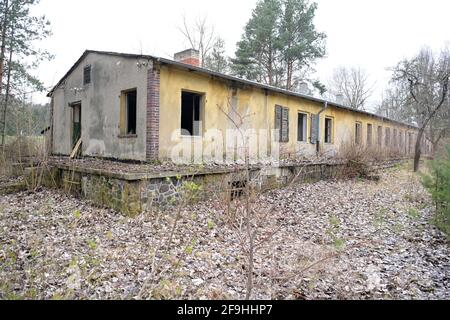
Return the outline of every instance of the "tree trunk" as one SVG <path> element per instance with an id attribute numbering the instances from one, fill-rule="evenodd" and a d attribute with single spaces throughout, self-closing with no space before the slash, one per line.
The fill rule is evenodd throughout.
<path id="1" fill-rule="evenodd" d="M 0 95 L 1 95 L 3 87 L 3 81 L 4 63 L 6 47 L 6 30 L 8 26 L 7 25 L 8 12 L 9 0 L 6 0 L 5 3 L 4 14 L 2 26 L 1 40 L 0 59 Z"/>
<path id="2" fill-rule="evenodd" d="M 2 139 L 1 144 L 3 153 L 5 150 L 5 145 L 6 125 L 6 113 L 9 100 L 10 88 L 12 65 L 13 50 L 11 47 L 10 51 L 8 67 L 8 75 L 7 80 L 5 97 L 3 114 L 3 118 L 2 120 L 3 124 Z"/>
<path id="3" fill-rule="evenodd" d="M 438 146 L 438 142 L 432 142 L 432 146 L 431 155 L 433 158 L 436 156 L 436 151 Z"/>
<path id="4" fill-rule="evenodd" d="M 446 130 L 445 128 L 441 130 L 438 135 L 437 138 L 434 138 L 433 135 L 429 135 L 431 136 L 432 150 L 432 157 L 434 158 L 436 154 L 436 153 L 439 143 L 444 136 L 445 136 L 447 128 Z"/>
<path id="5" fill-rule="evenodd" d="M 286 89 L 288 90 L 292 90 L 292 78 L 293 68 L 293 64 L 292 62 L 288 62 L 287 73 Z"/>
<path id="6" fill-rule="evenodd" d="M 274 83 L 273 78 L 273 72 L 272 61 L 270 61 L 268 67 L 268 84 L 271 86 L 273 86 Z"/>
<path id="7" fill-rule="evenodd" d="M 414 172 L 418 172 L 419 168 L 420 159 L 421 155 L 421 142 L 424 131 L 425 128 L 423 126 L 421 129 L 420 127 L 418 134 L 415 147 L 414 164 Z"/>

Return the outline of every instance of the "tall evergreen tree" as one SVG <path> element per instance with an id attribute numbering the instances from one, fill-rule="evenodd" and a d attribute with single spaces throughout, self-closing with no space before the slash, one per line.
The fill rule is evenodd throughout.
<path id="1" fill-rule="evenodd" d="M 224 73 L 228 73 L 228 63 L 227 58 L 225 52 L 225 42 L 222 38 L 218 37 L 215 42 L 211 51 L 211 53 L 206 56 L 203 63 L 203 67 L 216 72 Z"/>
<path id="2" fill-rule="evenodd" d="M 51 58 L 51 55 L 46 51 L 34 47 L 36 41 L 41 40 L 47 37 L 51 34 L 49 27 L 50 23 L 45 16 L 33 16 L 30 11 L 31 8 L 39 3 L 39 0 L 0 0 L 0 43 L 0 95 L 3 99 L 2 104 L 2 145 L 4 145 L 5 123 L 9 97 L 14 95 L 18 96 L 22 92 L 31 88 L 34 90 L 42 90 L 44 89 L 41 81 L 30 73 L 42 60 Z"/>
<path id="3" fill-rule="evenodd" d="M 304 79 L 299 79 L 298 74 L 307 69 L 313 64 L 315 60 L 324 56 L 326 51 L 325 48 L 325 34 L 316 31 L 313 21 L 317 7 L 316 3 L 309 4 L 307 0 L 284 0 L 280 29 L 281 48 L 284 68 L 285 66 L 286 82 L 285 86 L 287 90 L 293 90 L 297 85 L 299 80 L 306 80 Z"/>
<path id="4" fill-rule="evenodd" d="M 307 0 L 260 0 L 253 12 L 251 18 L 247 24 L 241 40 L 237 46 L 236 57 L 232 61 L 231 69 L 234 74 L 248 79 L 291 90 L 295 89 L 299 82 L 308 81 L 322 93 L 324 89 L 322 84 L 309 78 L 310 71 L 315 60 L 325 55 L 325 34 L 316 31 L 313 21 L 317 7 L 315 3 L 310 4 Z"/>
<path id="5" fill-rule="evenodd" d="M 260 0 L 253 11 L 252 16 L 245 28 L 245 30 L 236 52 L 236 58 L 232 60 L 232 69 L 235 74 L 250 80 L 254 80 L 268 84 L 277 86 L 279 81 L 277 71 L 279 71 L 277 63 L 279 61 L 280 47 L 278 35 L 279 35 L 279 26 L 281 13 L 280 0 Z"/>

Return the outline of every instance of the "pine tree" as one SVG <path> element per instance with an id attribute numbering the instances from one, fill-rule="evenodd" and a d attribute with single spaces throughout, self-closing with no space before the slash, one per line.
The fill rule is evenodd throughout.
<path id="1" fill-rule="evenodd" d="M 325 34 L 316 31 L 313 21 L 317 7 L 315 3 L 309 4 L 308 0 L 260 0 L 252 14 L 251 18 L 247 24 L 241 40 L 238 45 L 231 67 L 233 73 L 238 76 L 290 90 L 294 90 L 299 82 L 306 81 L 323 93 L 324 89 L 323 84 L 309 78 L 315 60 L 325 55 Z"/>
<path id="2" fill-rule="evenodd" d="M 280 45 L 278 36 L 279 32 L 279 26 L 281 13 L 280 0 L 261 0 L 257 5 L 252 14 L 251 18 L 247 24 L 243 35 L 236 52 L 236 58 L 232 60 L 232 68 L 234 73 L 239 76 L 271 85 L 279 86 L 279 74 L 277 74 L 278 68 L 277 62 L 279 62 Z"/>
<path id="3" fill-rule="evenodd" d="M 6 126 L 6 114 L 8 105 L 8 101 L 13 95 L 18 96 L 24 90 L 34 89 L 39 90 L 44 90 L 43 85 L 41 81 L 30 73 L 42 60 L 53 58 L 47 51 L 35 48 L 34 43 L 47 37 L 51 34 L 49 27 L 50 24 L 44 15 L 39 17 L 31 15 L 30 8 L 38 4 L 40 0 L 0 0 L 0 9 L 1 7 L 0 22 L 0 49 L 0 94 L 3 98 L 2 105 L 2 146 L 4 147 L 4 138 Z M 2 91 L 5 86 L 5 92 Z"/>
<path id="4" fill-rule="evenodd" d="M 212 49 L 211 53 L 207 55 L 203 63 L 203 67 L 210 70 L 221 73 L 228 73 L 228 63 L 227 58 L 225 52 L 225 43 L 222 38 L 218 37 L 215 42 Z"/>
<path id="5" fill-rule="evenodd" d="M 285 0 L 284 2 L 280 30 L 281 48 L 286 77 L 286 90 L 293 90 L 300 80 L 305 80 L 298 77 L 303 71 L 311 66 L 315 60 L 324 56 L 326 52 L 324 42 L 326 37 L 324 33 L 320 33 L 316 31 L 313 21 L 317 7 L 316 3 L 309 4 L 306 0 Z"/>

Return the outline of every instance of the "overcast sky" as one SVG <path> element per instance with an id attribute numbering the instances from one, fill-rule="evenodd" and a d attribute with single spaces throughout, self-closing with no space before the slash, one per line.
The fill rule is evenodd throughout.
<path id="1" fill-rule="evenodd" d="M 88 49 L 149 54 L 170 58 L 176 52 L 189 47 L 177 28 L 184 13 L 189 18 L 206 15 L 214 25 L 217 33 L 226 41 L 228 54 L 232 56 L 257 0 L 78 0 L 43 0 L 35 10 L 36 14 L 45 14 L 52 24 L 53 36 L 40 44 L 56 56 L 50 63 L 43 63 L 38 71 L 39 77 L 44 81 L 46 86 L 52 86 L 63 76 L 84 51 Z M 317 77 L 326 83 L 335 68 L 341 65 L 350 66 L 360 66 L 368 72 L 376 86 L 371 105 L 376 103 L 389 79 L 389 72 L 385 69 L 394 65 L 401 59 L 412 55 L 425 45 L 437 50 L 450 43 L 450 0 L 316 0 L 318 7 L 315 20 L 317 29 L 327 34 L 327 57 L 316 62 Z M 32 98 L 34 102 L 46 102 L 42 95 L 35 94 Z"/>

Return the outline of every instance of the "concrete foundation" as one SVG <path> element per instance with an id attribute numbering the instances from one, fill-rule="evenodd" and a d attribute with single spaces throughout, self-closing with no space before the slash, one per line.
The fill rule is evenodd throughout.
<path id="1" fill-rule="evenodd" d="M 344 164 L 312 163 L 311 164 L 291 165 L 276 167 L 252 168 L 250 172 L 250 182 L 246 181 L 245 171 L 226 169 L 203 171 L 165 172 L 160 174 L 130 173 L 120 173 L 82 167 L 63 165 L 54 165 L 43 182 L 45 186 L 60 188 L 71 194 L 90 200 L 95 204 L 117 210 L 128 216 L 134 216 L 144 211 L 155 207 L 163 209 L 167 209 L 183 201 L 188 202 L 211 199 L 213 195 L 225 199 L 237 193 L 235 189 L 249 183 L 258 190 L 263 191 L 286 186 L 296 177 L 298 183 L 311 182 L 323 179 L 338 178 Z M 375 164 L 374 169 L 392 166 L 404 160 L 391 160 Z"/>

